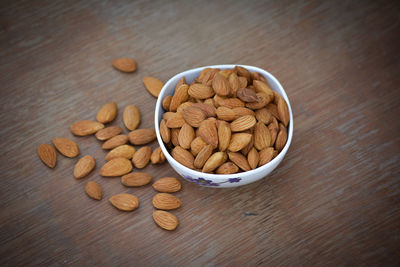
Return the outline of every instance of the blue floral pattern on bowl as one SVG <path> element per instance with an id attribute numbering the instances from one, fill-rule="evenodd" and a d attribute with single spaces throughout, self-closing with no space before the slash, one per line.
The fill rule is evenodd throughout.
<path id="1" fill-rule="evenodd" d="M 224 183 L 236 183 L 241 181 L 241 178 L 230 178 L 225 181 L 217 183 L 216 183 L 211 180 L 206 179 L 199 177 L 201 178 L 193 178 L 187 175 L 183 175 L 183 176 L 186 180 L 197 184 L 203 186 L 210 186 L 210 187 L 214 186 L 216 187 Z"/>

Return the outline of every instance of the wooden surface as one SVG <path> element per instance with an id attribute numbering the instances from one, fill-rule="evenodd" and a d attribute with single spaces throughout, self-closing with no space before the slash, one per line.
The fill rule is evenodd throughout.
<path id="1" fill-rule="evenodd" d="M 193 266 L 294 265 L 400 265 L 400 52 L 400 5 L 398 1 L 131 1 L 50 1 L 2 1 L 0 5 L 0 135 L 1 139 L 0 168 L 0 262 L 2 266 L 31 265 L 135 265 Z M 280 80 L 291 100 L 295 121 L 293 142 L 282 164 L 268 177 L 256 183 L 233 189 L 206 189 L 182 180 L 183 190 L 177 193 L 184 205 L 175 212 L 181 223 L 175 232 L 162 231 L 151 219 L 153 190 L 150 186 L 138 189 L 124 188 L 118 179 L 102 178 L 97 174 L 106 153 L 94 137 L 73 137 L 68 127 L 79 119 L 94 119 L 98 109 L 107 101 L 117 101 L 119 116 L 112 125 L 121 125 L 122 109 L 129 104 L 136 104 L 142 111 L 142 127 L 153 127 L 155 99 L 143 89 L 141 78 L 150 75 L 166 81 L 175 74 L 194 67 L 225 63 L 254 65 L 266 69 Z M 56 168 L 52 170 L 42 164 L 36 154 L 37 145 L 50 142 L 55 136 L 71 138 L 79 144 L 82 155 L 91 154 L 97 159 L 97 169 L 88 177 L 79 181 L 73 178 L 72 171 L 77 160 L 59 156 Z M 135 193 L 141 201 L 140 208 L 132 213 L 119 212 L 107 202 L 109 196 L 122 192 Z M 111 60 L 123 56 L 136 58 L 139 70 L 133 74 L 123 74 L 111 68 Z M 89 199 L 83 191 L 88 180 L 99 182 L 104 190 L 104 199 L 100 202 Z M 168 164 L 145 169 L 157 178 L 177 175 Z"/>

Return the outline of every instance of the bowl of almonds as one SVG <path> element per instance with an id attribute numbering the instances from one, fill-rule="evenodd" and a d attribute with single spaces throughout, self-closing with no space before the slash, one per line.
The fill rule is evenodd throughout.
<path id="1" fill-rule="evenodd" d="M 223 188 L 240 186 L 254 182 L 267 176 L 280 164 L 289 148 L 293 134 L 293 116 L 289 100 L 283 88 L 277 79 L 268 72 L 257 67 L 241 65 L 214 65 L 188 70 L 174 76 L 165 84 L 160 93 L 156 104 L 155 115 L 155 130 L 160 147 L 166 158 L 175 171 L 188 181 L 195 183 L 202 186 Z"/>

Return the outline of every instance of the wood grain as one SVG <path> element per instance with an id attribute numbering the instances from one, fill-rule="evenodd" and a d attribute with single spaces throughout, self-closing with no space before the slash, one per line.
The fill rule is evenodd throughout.
<path id="1" fill-rule="evenodd" d="M 400 53 L 400 5 L 398 1 L 131 1 L 47 1 L 33 2 L 24 0 L 0 2 L 0 134 L 1 140 L 0 169 L 2 184 L 0 188 L 0 265 L 5 266 L 38 265 L 162 265 L 166 266 L 299 265 L 400 265 L 400 259 Z M 256 183 L 233 189 L 202 188 L 184 181 L 182 191 L 176 194 L 184 205 L 174 212 L 181 224 L 175 232 L 165 232 L 153 224 L 151 199 L 155 193 L 150 186 L 138 189 L 122 187 L 119 179 L 99 177 L 98 171 L 105 161 L 101 143 L 92 136 L 78 138 L 69 133 L 69 125 L 78 120 L 95 118 L 98 109 L 107 102 L 116 101 L 120 113 L 112 125 L 122 126 L 122 109 L 133 103 L 142 111 L 142 128 L 153 127 L 155 99 L 144 89 L 141 79 L 146 76 L 153 76 L 165 81 L 177 73 L 194 67 L 226 63 L 254 65 L 268 70 L 281 81 L 291 101 L 295 119 L 294 139 L 286 158 L 270 176 Z M 36 154 L 37 147 L 57 136 L 70 138 L 79 144 L 82 156 L 93 155 L 97 162 L 96 170 L 84 179 L 73 179 L 73 167 L 77 160 L 60 156 L 54 171 L 45 167 Z M 106 201 L 116 193 L 133 193 L 140 198 L 140 208 L 132 213 L 119 212 Z M 117 57 L 133 57 L 138 63 L 138 70 L 132 74 L 121 73 L 111 67 L 111 62 Z M 90 179 L 98 182 L 104 190 L 104 199 L 98 203 L 85 195 L 84 186 Z M 168 164 L 145 168 L 156 178 L 177 175 Z"/>

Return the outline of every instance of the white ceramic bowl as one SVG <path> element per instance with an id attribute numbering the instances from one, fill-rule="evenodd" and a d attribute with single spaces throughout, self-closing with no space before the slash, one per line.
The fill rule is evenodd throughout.
<path id="1" fill-rule="evenodd" d="M 164 144 L 159 131 L 159 126 L 163 113 L 165 112 L 162 107 L 162 101 L 166 96 L 174 94 L 175 86 L 181 77 L 185 77 L 188 84 L 194 80 L 204 68 L 232 69 L 237 65 L 216 65 L 214 66 L 206 66 L 185 71 L 174 76 L 165 84 L 160 93 L 156 104 L 155 115 L 155 128 L 158 141 L 161 148 L 172 168 L 186 180 L 202 186 L 223 188 L 240 186 L 254 182 L 268 175 L 280 164 L 289 148 L 293 135 L 293 116 L 291 106 L 288 98 L 284 90 L 278 80 L 268 72 L 257 67 L 243 65 L 239 65 L 246 68 L 251 72 L 258 72 L 264 76 L 268 81 L 271 87 L 271 89 L 279 93 L 285 100 L 288 105 L 290 115 L 290 119 L 288 131 L 288 136 L 286 144 L 282 151 L 272 160 L 268 163 L 262 166 L 250 171 L 233 174 L 212 174 L 199 172 L 191 169 L 177 162 L 170 154 Z"/>

